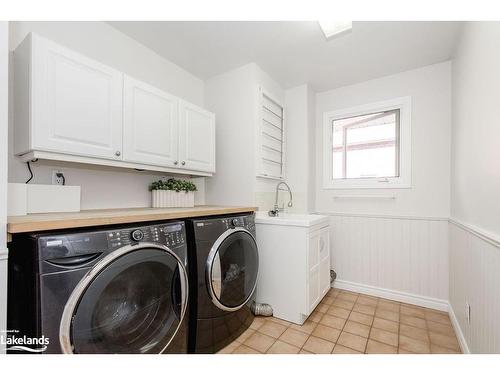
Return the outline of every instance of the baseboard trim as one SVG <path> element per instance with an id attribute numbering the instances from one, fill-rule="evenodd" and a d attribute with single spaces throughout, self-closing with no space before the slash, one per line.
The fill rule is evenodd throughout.
<path id="1" fill-rule="evenodd" d="M 449 315 L 456 335 L 460 346 L 463 354 L 470 354 L 470 351 L 468 345 L 457 318 L 454 312 L 453 308 L 451 304 L 449 304 L 448 309 Z"/>
<path id="2" fill-rule="evenodd" d="M 366 294 L 374 296 L 393 300 L 405 303 L 411 304 L 442 311 L 449 311 L 449 305 L 448 301 L 435 298 L 418 295 L 409 293 L 391 290 L 348 281 L 340 280 L 334 280 L 333 286 L 336 288 L 348 290 L 354 292 Z"/>

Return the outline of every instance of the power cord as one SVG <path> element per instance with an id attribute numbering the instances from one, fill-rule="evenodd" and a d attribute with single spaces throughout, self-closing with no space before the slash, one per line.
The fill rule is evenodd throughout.
<path id="1" fill-rule="evenodd" d="M 30 177 L 25 183 L 27 184 L 32 180 L 34 176 L 30 166 L 30 162 L 28 161 L 29 162 L 25 162 L 27 163 L 27 167 L 29 171 L 30 175 Z"/>

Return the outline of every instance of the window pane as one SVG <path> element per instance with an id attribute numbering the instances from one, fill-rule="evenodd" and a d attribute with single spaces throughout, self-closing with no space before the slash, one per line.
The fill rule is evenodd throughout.
<path id="1" fill-rule="evenodd" d="M 364 178 L 395 177 L 399 176 L 398 160 L 399 154 L 399 110 L 380 112 L 333 121 L 333 178 L 337 179 L 342 178 L 346 179 Z"/>

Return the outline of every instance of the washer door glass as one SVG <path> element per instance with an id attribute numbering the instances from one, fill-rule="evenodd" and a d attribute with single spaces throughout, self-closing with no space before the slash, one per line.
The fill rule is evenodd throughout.
<path id="1" fill-rule="evenodd" d="M 184 272 L 184 267 L 180 268 L 178 260 L 172 255 L 160 249 L 150 248 L 142 248 L 125 254 L 114 260 L 99 273 L 87 287 L 74 311 L 71 329 L 71 335 L 74 353 L 159 353 L 163 351 L 176 333 L 180 323 L 182 307 L 181 285 L 180 272 Z"/>
<path id="2" fill-rule="evenodd" d="M 248 302 L 256 286 L 258 271 L 258 251 L 256 243 L 252 235 L 245 230 L 235 229 L 230 229 L 221 236 L 222 241 L 218 240 L 215 244 L 208 259 L 208 273 L 209 291 L 213 301 L 219 308 L 230 311 L 238 309 Z"/>

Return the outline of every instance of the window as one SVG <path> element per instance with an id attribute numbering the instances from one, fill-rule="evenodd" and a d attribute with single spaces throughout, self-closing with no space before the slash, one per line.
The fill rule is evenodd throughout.
<path id="1" fill-rule="evenodd" d="M 398 188 L 410 187 L 411 165 L 410 108 L 410 98 L 402 98 L 386 102 L 377 103 L 341 111 L 325 113 L 324 120 L 324 188 Z"/>
<path id="2" fill-rule="evenodd" d="M 261 97 L 260 120 L 260 148 L 259 153 L 260 157 L 259 164 L 259 169 L 256 174 L 261 177 L 276 179 L 284 179 L 284 159 L 284 108 L 279 102 L 271 98 L 271 96 L 262 90 L 260 90 Z"/>

